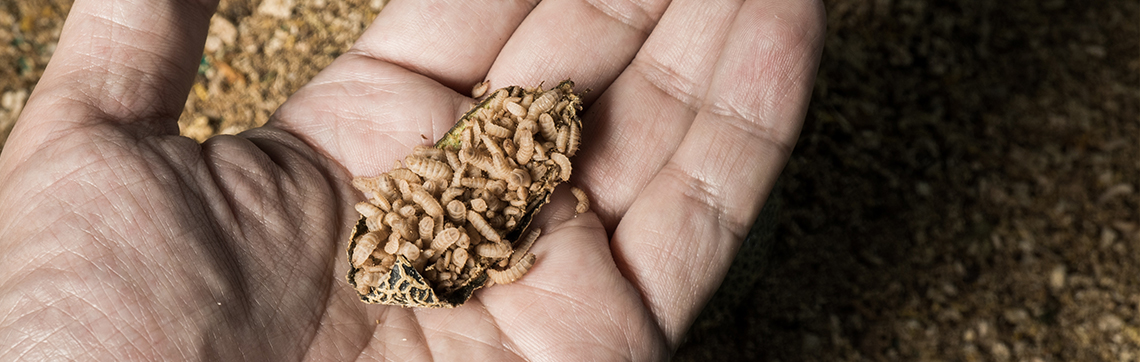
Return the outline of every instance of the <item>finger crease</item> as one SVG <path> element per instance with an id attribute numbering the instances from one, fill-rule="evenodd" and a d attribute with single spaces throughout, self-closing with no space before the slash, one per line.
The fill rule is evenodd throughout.
<path id="1" fill-rule="evenodd" d="M 641 75 L 641 77 L 657 89 L 685 106 L 695 113 L 698 111 L 701 105 L 700 98 L 695 95 L 691 90 L 696 88 L 695 82 L 669 67 L 649 56 L 635 58 L 630 68 L 634 70 Z"/>
<path id="2" fill-rule="evenodd" d="M 758 122 L 751 121 L 745 114 L 734 107 L 728 107 L 718 103 L 713 103 L 707 110 L 710 114 L 725 118 L 725 120 L 720 123 L 728 126 L 752 139 L 758 139 L 769 144 L 776 146 L 782 154 L 786 155 L 790 153 L 794 147 L 794 139 L 792 143 L 782 139 L 779 132 L 773 127 L 763 125 Z"/>
<path id="3" fill-rule="evenodd" d="M 624 1 L 628 5 L 623 7 L 632 11 L 622 11 L 613 6 L 612 1 L 596 0 L 586 0 L 585 2 L 598 11 L 604 14 L 611 19 L 617 22 L 625 25 L 647 36 L 655 26 L 656 22 L 643 5 L 632 1 Z"/>
<path id="4" fill-rule="evenodd" d="M 712 212 L 716 218 L 720 229 L 726 231 L 736 239 L 742 240 L 749 225 L 728 214 L 728 209 L 723 203 L 718 201 L 723 199 L 715 192 L 719 187 L 688 171 L 672 163 L 661 170 L 666 177 L 670 177 L 680 184 L 685 186 L 681 195 L 690 201 Z"/>

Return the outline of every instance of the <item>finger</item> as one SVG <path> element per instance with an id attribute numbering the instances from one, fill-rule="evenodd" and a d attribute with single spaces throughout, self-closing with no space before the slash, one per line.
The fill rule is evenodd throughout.
<path id="1" fill-rule="evenodd" d="M 627 65 L 655 26 L 668 4 L 668 0 L 547 0 L 536 7 L 510 38 L 487 75 L 494 87 L 516 84 L 527 85 L 543 83 L 549 86 L 566 79 L 575 80 L 577 90 L 592 89 L 597 92 L 585 94 L 584 100 L 589 103 L 616 78 Z"/>
<path id="2" fill-rule="evenodd" d="M 583 139 L 589 142 L 574 160 L 583 165 L 575 175 L 576 181 L 586 185 L 607 185 L 590 189 L 595 195 L 593 208 L 611 232 L 633 200 L 674 152 L 691 125 L 708 87 L 714 67 L 740 5 L 738 0 L 681 0 L 673 2 L 650 37 L 626 70 L 589 110 L 583 131 Z"/>
<path id="3" fill-rule="evenodd" d="M 74 4 L 67 19 L 56 50 L 26 109 L 32 113 L 22 118 L 31 122 L 47 122 L 62 121 L 74 125 L 85 125 L 93 122 L 148 121 L 142 129 L 153 129 L 155 124 L 161 125 L 161 131 L 170 134 L 178 133 L 176 122 L 183 106 L 200 58 L 209 20 L 217 4 L 216 0 L 181 1 L 177 0 L 78 0 Z"/>
<path id="4" fill-rule="evenodd" d="M 327 156 L 338 161 L 353 175 L 371 175 L 388 170 L 393 160 L 402 158 L 416 144 L 428 144 L 440 138 L 471 105 L 465 96 L 474 84 L 481 81 L 507 39 L 534 6 L 534 2 L 480 0 L 449 3 L 442 1 L 396 1 L 386 6 L 369 29 L 355 44 L 351 51 L 338 59 L 292 96 L 277 110 L 267 126 L 284 129 L 298 136 Z"/>
<path id="5" fill-rule="evenodd" d="M 354 45 L 353 52 L 400 66 L 408 70 L 425 75 L 466 95 L 474 84 L 481 81 L 497 55 L 510 36 L 535 5 L 536 0 L 514 1 L 480 0 L 476 1 L 434 1 L 395 1 L 387 5 L 371 26 Z"/>
<path id="6" fill-rule="evenodd" d="M 822 43 L 824 16 L 819 3 L 792 1 L 749 1 L 743 5 L 735 19 L 714 71 L 707 95 L 688 133 L 673 155 L 636 199 L 615 231 L 613 239 L 615 258 L 627 277 L 638 287 L 673 348 L 722 279 L 740 243 L 758 212 L 792 149 L 805 113 Z"/>
<path id="7" fill-rule="evenodd" d="M 347 54 L 340 57 L 280 106 L 266 126 L 270 128 L 281 128 L 297 136 L 326 156 L 340 163 L 353 175 L 374 175 L 388 170 L 395 160 L 403 159 L 415 145 L 430 145 L 450 129 L 462 113 L 471 106 L 469 99 L 425 77 L 393 64 L 354 54 Z"/>

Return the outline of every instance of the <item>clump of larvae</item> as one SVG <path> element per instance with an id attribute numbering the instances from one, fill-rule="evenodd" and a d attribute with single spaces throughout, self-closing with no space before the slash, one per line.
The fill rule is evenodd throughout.
<path id="1" fill-rule="evenodd" d="M 521 277 L 534 264 L 535 256 L 527 252 L 539 233 L 535 229 L 516 241 L 506 240 L 507 235 L 522 223 L 531 206 L 559 183 L 568 179 L 571 172 L 569 157 L 576 153 L 579 143 L 580 124 L 576 119 L 576 110 L 566 110 L 571 104 L 577 106 L 579 101 L 566 85 L 549 90 L 509 87 L 494 91 L 482 105 L 468 114 L 465 127 L 453 129 L 449 135 L 458 141 L 438 148 L 419 145 L 392 170 L 379 176 L 354 178 L 353 186 L 370 198 L 355 207 L 365 217 L 368 231 L 359 236 L 348 258 L 357 271 L 354 277 L 360 293 L 365 294 L 386 279 L 398 257 L 403 257 L 439 291 L 455 290 L 484 270 L 495 284 L 509 283 Z M 474 88 L 473 95 L 478 98 L 487 90 L 485 81 Z"/>

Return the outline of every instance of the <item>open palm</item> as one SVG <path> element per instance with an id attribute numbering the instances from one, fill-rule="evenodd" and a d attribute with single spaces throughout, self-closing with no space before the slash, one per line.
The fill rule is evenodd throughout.
<path id="1" fill-rule="evenodd" d="M 788 156 L 800 128 L 819 56 L 823 18 L 819 4 L 792 0 L 498 1 L 393 1 L 355 46 L 281 106 L 268 125 L 238 135 L 213 137 L 202 145 L 177 135 L 176 123 L 199 56 L 214 1 L 76 0 L 55 55 L 0 158 L 0 342 L 0 359 L 21 358 L 269 360 L 470 360 L 657 360 L 667 358 L 723 277 L 736 250 Z M 575 217 L 570 193 L 561 189 L 534 224 L 545 232 L 532 250 L 539 258 L 530 273 L 515 283 L 481 290 L 461 308 L 429 310 L 363 304 L 343 278 L 348 266 L 343 253 L 361 196 L 349 187 L 351 177 L 381 173 L 413 147 L 438 138 L 474 103 L 462 93 L 485 78 L 495 87 L 575 80 L 578 90 L 587 89 L 582 150 L 576 158 L 572 183 L 589 190 L 595 211 Z"/>

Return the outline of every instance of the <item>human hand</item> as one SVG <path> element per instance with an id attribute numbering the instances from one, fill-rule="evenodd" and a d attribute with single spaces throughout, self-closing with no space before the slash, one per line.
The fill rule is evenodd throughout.
<path id="1" fill-rule="evenodd" d="M 740 1 L 547 1 L 540 3 L 491 1 L 397 1 L 389 4 L 355 46 L 282 105 L 266 126 L 234 136 L 217 136 L 201 144 L 177 135 L 176 123 L 198 62 L 214 1 L 76 0 L 55 54 L 0 158 L 0 346 L 0 359 L 201 359 L 212 360 L 487 359 L 659 360 L 667 358 L 721 280 L 792 148 L 804 116 L 822 44 L 823 18 L 819 3 L 786 0 Z M 571 181 L 592 193 L 593 212 L 574 217 L 572 198 L 561 188 L 533 226 L 545 229 L 532 251 L 539 259 L 529 273 L 514 283 L 481 290 L 461 308 L 433 310 L 362 304 L 346 282 L 344 249 L 361 195 L 349 188 L 351 177 L 380 174 L 424 138 L 439 139 L 472 103 L 463 93 L 485 78 L 494 86 L 556 84 L 567 77 L 587 90 L 583 142 Z"/>

